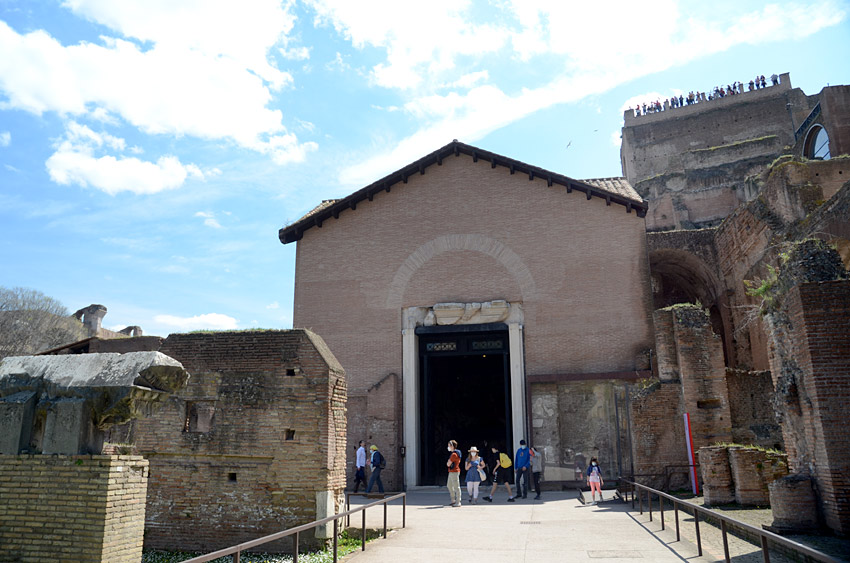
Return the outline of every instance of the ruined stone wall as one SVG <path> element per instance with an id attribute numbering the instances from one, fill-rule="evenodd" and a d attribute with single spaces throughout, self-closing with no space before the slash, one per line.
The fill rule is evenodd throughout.
<path id="1" fill-rule="evenodd" d="M 755 445 L 780 450 L 784 447 L 781 428 L 777 422 L 772 403 L 774 395 L 773 382 L 769 371 L 751 371 L 726 369 L 726 378 L 732 423 L 732 442 L 739 444 Z"/>
<path id="2" fill-rule="evenodd" d="M 349 434 L 348 451 L 351 463 L 358 439 L 377 443 L 388 458 L 384 482 L 389 490 L 402 486 L 400 398 L 392 406 L 380 399 L 372 409 L 372 388 L 390 374 L 402 375 L 402 310 L 406 307 L 429 307 L 442 302 L 476 303 L 503 299 L 522 306 L 526 374 L 596 373 L 644 369 L 645 350 L 651 347 L 651 307 L 643 219 L 599 198 L 587 199 L 584 193 L 548 186 L 545 178 L 532 179 L 465 155 L 448 158 L 382 193 L 306 232 L 297 244 L 294 326 L 310 327 L 324 337 L 347 372 L 352 401 L 350 416 L 359 426 Z"/>
<path id="3" fill-rule="evenodd" d="M 597 380 L 559 383 L 531 384 L 532 444 L 544 454 L 545 463 L 543 481 L 583 485 L 584 473 L 592 456 L 598 458 L 604 480 L 614 481 L 621 472 L 617 462 L 628 463 L 623 451 L 618 461 L 617 408 L 614 403 L 614 387 L 626 382 L 601 381 Z M 627 429 L 624 425 L 619 427 L 620 448 L 627 448 L 629 444 Z M 628 474 L 629 467 L 625 464 L 624 471 Z"/>
<path id="4" fill-rule="evenodd" d="M 170 335 L 159 350 L 176 359 L 192 374 L 188 386 L 149 418 L 136 422 L 133 432 L 137 451 L 151 461 L 145 532 L 145 547 L 209 551 L 229 546 L 321 518 L 340 507 L 345 484 L 346 388 L 344 372 L 319 336 L 305 330 L 233 332 Z M 290 550 L 291 540 L 270 546 L 269 550 Z"/>
<path id="5" fill-rule="evenodd" d="M 782 153 L 785 146 L 794 144 L 793 118 L 798 123 L 802 122 L 817 102 L 798 89 L 791 89 L 787 73 L 780 85 L 646 116 L 626 116 L 621 153 L 624 174 L 637 191 L 650 202 L 650 211 L 647 216 L 647 230 L 715 226 L 738 206 L 756 195 L 746 178 L 765 169 L 775 157 Z"/>
<path id="6" fill-rule="evenodd" d="M 684 410 L 681 384 L 670 382 L 656 382 L 655 384 L 636 393 L 631 398 L 630 409 L 635 478 L 639 482 L 658 488 L 663 488 L 667 485 L 666 477 L 669 465 L 688 465 L 688 458 L 682 414 Z M 675 486 L 684 482 L 679 474 L 679 481 L 672 484 Z"/>
<path id="7" fill-rule="evenodd" d="M 796 349 L 791 351 L 800 371 L 794 375 L 799 399 L 797 408 L 794 403 L 787 404 L 790 410 L 798 409 L 801 425 L 785 424 L 783 429 L 786 433 L 786 442 L 792 442 L 797 446 L 788 453 L 796 472 L 810 473 L 815 479 L 826 524 L 834 531 L 846 535 L 850 532 L 850 432 L 846 417 L 846 410 L 850 400 L 850 380 L 847 369 L 850 364 L 850 280 L 831 281 L 803 283 L 792 289 L 786 297 L 784 306 L 790 325 L 790 339 Z M 789 364 L 777 354 L 772 358 L 776 370 L 785 371 Z M 798 436 L 801 429 L 807 436 Z"/>
<path id="8" fill-rule="evenodd" d="M 81 455 L 77 456 L 17 455 L 0 455 L 0 562 L 38 563 L 49 561 L 99 563 L 137 563 L 141 560 L 148 473 L 148 461 L 137 456 Z"/>
<path id="9" fill-rule="evenodd" d="M 829 134 L 831 155 L 833 156 L 850 154 L 850 86 L 846 85 L 825 87 L 819 95 L 822 111 L 822 117 L 821 121 Z"/>

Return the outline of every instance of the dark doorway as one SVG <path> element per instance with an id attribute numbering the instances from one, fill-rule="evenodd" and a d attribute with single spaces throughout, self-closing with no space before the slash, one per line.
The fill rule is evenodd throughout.
<path id="1" fill-rule="evenodd" d="M 447 441 L 454 438 L 465 455 L 470 446 L 477 446 L 486 460 L 491 445 L 510 448 L 512 443 L 508 339 L 507 330 L 481 330 L 480 325 L 471 325 L 478 329 L 461 332 L 442 332 L 420 335 L 420 372 L 421 452 L 420 485 L 446 484 Z"/>

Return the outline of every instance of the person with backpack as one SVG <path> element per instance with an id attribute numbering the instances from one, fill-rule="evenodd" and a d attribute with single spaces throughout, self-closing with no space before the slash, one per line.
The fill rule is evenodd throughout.
<path id="1" fill-rule="evenodd" d="M 587 469 L 587 482 L 591 490 L 592 496 L 592 503 L 595 504 L 597 503 L 595 495 L 598 491 L 599 497 L 599 502 L 603 501 L 601 487 L 604 483 L 601 474 L 601 468 L 600 468 L 596 457 L 592 457 L 589 465 Z"/>
<path id="2" fill-rule="evenodd" d="M 516 502 L 514 497 L 508 480 L 511 472 L 511 468 L 512 463 L 508 455 L 500 452 L 496 446 L 492 446 L 493 455 L 496 460 L 495 465 L 492 472 L 493 476 L 493 484 L 489 495 L 482 499 L 488 502 L 493 502 L 493 495 L 500 484 L 504 484 L 508 492 L 509 497 L 507 502 Z"/>
<path id="3" fill-rule="evenodd" d="M 450 454 L 449 458 L 446 463 L 448 471 L 447 487 L 449 491 L 451 500 L 450 506 L 455 507 L 460 507 L 462 502 L 462 495 L 459 482 L 461 457 L 456 440 L 449 440 L 447 449 Z"/>
<path id="4" fill-rule="evenodd" d="M 533 478 L 534 489 L 536 493 L 535 500 L 541 500 L 541 494 L 540 481 L 543 468 L 543 458 L 542 453 L 532 446 L 530 447 L 531 459 L 531 470 Z"/>
<path id="5" fill-rule="evenodd" d="M 369 482 L 365 492 L 369 494 L 376 483 L 380 493 L 384 493 L 384 488 L 380 476 L 382 471 L 386 466 L 386 461 L 376 445 L 372 444 L 370 447 L 371 453 L 370 463 L 371 467 L 371 473 Z"/>
<path id="6" fill-rule="evenodd" d="M 531 471 L 531 458 L 526 441 L 523 438 L 520 442 L 520 446 L 515 455 L 516 482 L 517 495 L 524 499 L 527 498 L 527 494 L 529 486 L 529 479 Z"/>

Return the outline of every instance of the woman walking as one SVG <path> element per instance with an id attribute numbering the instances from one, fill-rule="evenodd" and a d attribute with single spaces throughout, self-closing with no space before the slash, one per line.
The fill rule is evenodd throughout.
<path id="1" fill-rule="evenodd" d="M 477 504 L 479 493 L 479 487 L 482 481 L 482 474 L 487 475 L 484 472 L 486 465 L 483 459 L 479 457 L 479 452 L 476 446 L 472 446 L 469 450 L 469 454 L 465 462 L 466 476 L 466 481 L 469 497 L 468 503 Z"/>
<path id="2" fill-rule="evenodd" d="M 587 472 L 587 482 L 590 487 L 592 495 L 592 501 L 595 505 L 597 501 L 595 496 L 598 491 L 599 494 L 599 502 L 603 501 L 601 487 L 604 483 L 601 475 L 601 471 L 596 457 L 592 457 Z"/>

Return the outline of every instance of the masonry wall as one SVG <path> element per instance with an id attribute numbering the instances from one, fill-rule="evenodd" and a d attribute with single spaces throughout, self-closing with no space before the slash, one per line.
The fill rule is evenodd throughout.
<path id="1" fill-rule="evenodd" d="M 732 441 L 738 444 L 753 445 L 780 450 L 784 448 L 781 428 L 777 421 L 772 403 L 774 392 L 771 374 L 767 371 L 751 371 L 726 369 L 726 379 L 732 424 Z"/>
<path id="2" fill-rule="evenodd" d="M 652 346 L 651 307 L 643 219 L 620 206 L 547 184 L 545 180 L 520 174 L 464 155 L 448 158 L 384 192 L 309 230 L 297 244 L 294 326 L 308 327 L 322 334 L 346 370 L 352 402 L 350 416 L 366 434 L 349 434 L 348 450 L 351 461 L 358 438 L 377 443 L 388 458 L 385 483 L 390 490 L 402 486 L 400 416 L 379 418 L 371 411 L 357 411 L 372 401 L 382 413 L 400 413 L 399 398 L 391 405 L 392 393 L 375 402 L 369 390 L 390 374 L 402 374 L 402 309 L 414 306 L 429 307 L 441 302 L 481 302 L 500 299 L 521 303 L 524 316 L 525 369 L 528 374 L 594 373 L 644 369 L 645 351 Z M 403 274 L 407 259 L 416 261 L 414 274 L 407 279 Z M 426 247 L 434 251 L 424 257 Z"/>
<path id="3" fill-rule="evenodd" d="M 345 481 L 346 399 L 345 373 L 320 337 L 305 330 L 282 331 L 229 332 L 170 335 L 159 350 L 181 362 L 191 376 L 187 387 L 165 402 L 157 413 L 136 422 L 132 432 L 137 452 L 151 460 L 144 546 L 154 548 L 212 551 L 321 518 L 342 506 Z M 291 539 L 266 547 L 272 551 L 290 551 Z"/>
<path id="4" fill-rule="evenodd" d="M 145 513 L 145 500 L 148 478 L 148 462 L 140 457 L 96 455 L 91 456 L 1 455 L 0 461 L 0 562 L 40 563 L 45 561 L 84 562 L 137 563 L 141 560 Z"/>
<path id="5" fill-rule="evenodd" d="M 794 355 L 802 371 L 800 384 L 811 407 L 802 411 L 805 426 L 811 437 L 806 441 L 810 448 L 807 456 L 811 461 L 810 470 L 815 480 L 826 525 L 836 532 L 845 535 L 850 534 L 850 432 L 846 417 L 846 409 L 850 399 L 850 303 L 850 280 L 827 281 L 797 285 L 786 297 L 785 306 L 798 347 Z M 796 471 L 801 470 L 797 462 Z"/>

